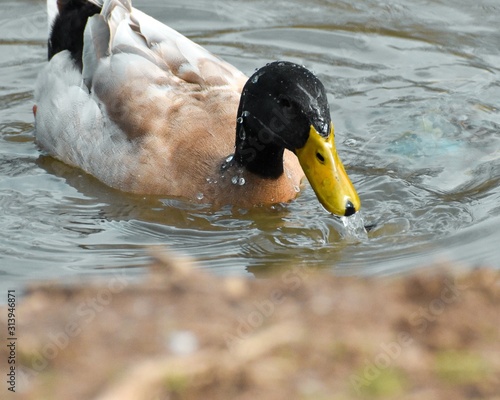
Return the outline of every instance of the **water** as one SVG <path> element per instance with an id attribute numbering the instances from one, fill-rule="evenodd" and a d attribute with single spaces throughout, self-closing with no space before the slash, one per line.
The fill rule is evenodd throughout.
<path id="1" fill-rule="evenodd" d="M 380 1 L 247 1 L 240 0 L 208 2 L 193 0 L 159 1 L 136 1 L 134 5 L 175 28 L 251 75 L 256 68 L 276 59 L 286 59 L 303 64 L 317 73 L 328 89 L 339 152 L 363 201 L 362 220 L 372 228 L 366 234 L 358 222 L 346 224 L 323 211 L 308 184 L 301 188 L 299 198 L 290 204 L 246 210 L 228 207 L 218 211 L 176 200 L 132 196 L 107 188 L 88 175 L 41 154 L 34 141 L 32 109 L 34 80 L 46 57 L 45 2 L 18 0 L 0 2 L 0 289 L 24 287 L 26 283 L 43 279 L 66 278 L 76 280 L 124 271 L 131 277 L 143 275 L 151 249 L 168 247 L 194 256 L 199 266 L 220 274 L 257 275 L 289 263 L 327 269 L 340 274 L 397 274 L 441 261 L 455 261 L 468 266 L 488 264 L 500 268 L 500 113 L 497 107 L 500 96 L 500 34 L 497 27 L 500 7 L 495 0 L 398 1 L 390 5 Z"/>

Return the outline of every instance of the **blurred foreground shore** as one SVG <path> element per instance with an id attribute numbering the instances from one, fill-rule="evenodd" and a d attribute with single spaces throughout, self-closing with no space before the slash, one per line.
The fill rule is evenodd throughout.
<path id="1" fill-rule="evenodd" d="M 443 399 L 500 399 L 500 271 L 483 268 L 464 271 L 442 266 L 424 269 L 415 275 L 370 278 L 338 277 L 298 267 L 286 268 L 268 278 L 255 280 L 231 277 L 217 277 L 195 269 L 188 259 L 169 255 L 157 255 L 147 278 L 132 284 L 119 275 L 95 283 L 72 285 L 56 283 L 37 285 L 15 304 L 15 324 L 8 324 L 8 306 L 0 307 L 0 372 L 3 377 L 0 398 L 67 400 L 260 399 Z M 9 390 L 10 366 L 15 366 L 15 393 Z M 4 341 L 10 333 L 15 333 L 16 341 Z M 7 362 L 14 353 L 15 364 Z"/>

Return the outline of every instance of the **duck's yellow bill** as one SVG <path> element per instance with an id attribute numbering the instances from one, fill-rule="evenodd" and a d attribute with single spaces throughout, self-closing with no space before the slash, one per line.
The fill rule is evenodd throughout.
<path id="1" fill-rule="evenodd" d="M 302 148 L 296 150 L 295 152 L 307 178 L 315 192 L 320 202 L 327 211 L 340 216 L 348 216 L 353 214 L 359 210 L 361 205 L 359 197 L 345 170 L 343 165 L 337 153 L 334 142 L 334 128 L 332 123 L 328 138 L 322 137 L 313 126 L 311 126 L 308 140 Z"/>

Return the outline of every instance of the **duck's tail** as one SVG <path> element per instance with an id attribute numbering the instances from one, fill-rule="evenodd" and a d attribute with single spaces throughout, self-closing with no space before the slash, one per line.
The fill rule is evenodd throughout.
<path id="1" fill-rule="evenodd" d="M 48 54 L 49 60 L 56 54 L 64 50 L 69 50 L 77 68 L 82 69 L 83 36 L 86 24 L 89 17 L 100 12 L 103 5 L 104 0 L 47 0 L 48 21 L 49 25 Z"/>

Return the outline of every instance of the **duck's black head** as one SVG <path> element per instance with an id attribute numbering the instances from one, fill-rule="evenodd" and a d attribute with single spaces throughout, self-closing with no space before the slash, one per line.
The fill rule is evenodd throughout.
<path id="1" fill-rule="evenodd" d="M 334 143 L 334 131 L 325 89 L 320 80 L 306 68 L 290 62 L 279 61 L 268 64 L 256 71 L 249 79 L 243 88 L 237 118 L 235 162 L 249 171 L 264 178 L 275 179 L 283 174 L 283 153 L 286 148 L 298 156 L 301 165 L 319 200 L 328 211 L 338 215 L 350 215 L 359 210 L 360 204 L 359 198 L 338 157 Z"/>

